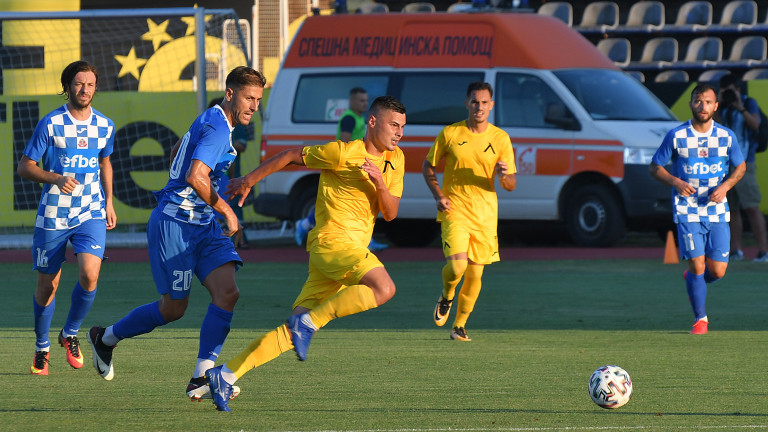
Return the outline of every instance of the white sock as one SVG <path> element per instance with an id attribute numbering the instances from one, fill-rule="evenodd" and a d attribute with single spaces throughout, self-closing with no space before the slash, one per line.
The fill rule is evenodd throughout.
<path id="1" fill-rule="evenodd" d="M 105 333 L 102 337 L 102 343 L 103 343 L 108 346 L 115 346 L 119 341 L 119 339 L 114 335 L 113 330 L 113 326 L 110 326 L 105 329 Z"/>
<path id="2" fill-rule="evenodd" d="M 233 385 L 237 380 L 237 378 L 234 372 L 229 369 L 224 365 L 221 370 L 221 375 L 225 382 L 226 381 L 228 384 Z"/>
<path id="3" fill-rule="evenodd" d="M 203 377 L 206 371 L 211 368 L 215 367 L 215 361 L 208 359 L 198 358 L 197 361 L 196 367 L 193 374 L 193 378 Z"/>

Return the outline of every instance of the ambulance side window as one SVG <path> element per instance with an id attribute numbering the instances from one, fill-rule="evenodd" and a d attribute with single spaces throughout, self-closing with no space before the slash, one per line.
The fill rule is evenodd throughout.
<path id="1" fill-rule="evenodd" d="M 348 106 L 350 90 L 355 87 L 363 87 L 369 95 L 369 103 L 379 96 L 386 95 L 390 78 L 387 74 L 317 74 L 315 75 L 305 75 L 300 78 L 297 88 L 292 111 L 292 120 L 296 123 L 336 123 Z"/>
<path id="2" fill-rule="evenodd" d="M 514 73 L 504 73 L 498 75 L 497 79 L 494 109 L 498 126 L 503 127 L 556 128 L 555 124 L 548 122 L 548 112 L 551 116 L 553 112 L 566 110 L 565 105 L 546 83 L 534 75 Z M 558 113 L 562 115 L 566 113 Z"/>
<path id="3" fill-rule="evenodd" d="M 394 74 L 392 86 L 400 95 L 400 99 L 407 109 L 407 124 L 448 125 L 466 119 L 467 115 L 465 104 L 467 87 L 470 83 L 483 80 L 484 76 L 482 72 L 437 73 L 433 72 L 421 73 L 407 73 Z"/>

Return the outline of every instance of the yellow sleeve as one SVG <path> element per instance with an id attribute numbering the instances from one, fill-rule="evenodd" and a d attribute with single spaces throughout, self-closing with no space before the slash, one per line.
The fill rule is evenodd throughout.
<path id="1" fill-rule="evenodd" d="M 340 141 L 334 141 L 326 144 L 304 147 L 302 151 L 302 157 L 307 167 L 314 169 L 335 169 L 345 162 L 341 160 L 342 156 L 341 147 L 343 143 Z"/>
<path id="2" fill-rule="evenodd" d="M 448 141 L 446 137 L 446 129 L 448 128 L 444 128 L 437 137 L 434 144 L 430 149 L 426 158 L 426 160 L 429 164 L 433 166 L 437 166 L 442 159 L 444 157 Z"/>
<path id="3" fill-rule="evenodd" d="M 508 173 L 513 174 L 517 172 L 516 168 L 514 151 L 509 135 L 505 132 L 502 129 L 499 137 L 500 145 L 500 151 L 499 160 L 505 162 L 508 167 Z"/>
<path id="4" fill-rule="evenodd" d="M 402 197 L 403 188 L 404 166 L 404 154 L 400 148 L 398 147 L 392 155 L 391 159 L 388 159 L 394 169 L 394 173 L 388 186 L 390 193 L 394 196 L 399 198 Z"/>

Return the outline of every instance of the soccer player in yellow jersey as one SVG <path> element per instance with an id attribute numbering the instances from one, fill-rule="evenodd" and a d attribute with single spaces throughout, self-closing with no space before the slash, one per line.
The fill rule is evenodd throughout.
<path id="1" fill-rule="evenodd" d="M 348 142 L 336 141 L 327 144 L 287 150 L 267 160 L 245 177 L 232 180 L 227 191 L 229 196 L 240 195 L 240 207 L 254 184 L 270 174 L 292 164 L 321 170 L 316 206 L 317 227 L 310 232 L 307 244 L 309 255 L 309 275 L 293 306 L 293 312 L 287 322 L 254 341 L 242 352 L 224 365 L 209 370 L 206 374 L 216 408 L 222 411 L 231 411 L 228 405 L 234 382 L 248 371 L 273 359 L 293 348 L 299 360 L 305 361 L 310 340 L 314 332 L 334 319 L 378 307 L 388 301 L 395 293 L 395 286 L 383 264 L 367 249 L 379 211 L 387 222 L 396 217 L 403 188 L 404 156 L 398 145 L 406 120 L 405 107 L 393 97 L 383 96 L 373 101 L 367 121 L 365 138 Z"/>
<path id="2" fill-rule="evenodd" d="M 499 260 L 497 232 L 498 204 L 495 189 L 495 176 L 499 177 L 501 186 L 510 192 L 516 188 L 516 169 L 513 149 L 508 134 L 487 121 L 494 104 L 491 84 L 476 81 L 468 86 L 466 104 L 469 116 L 466 120 L 447 126 L 441 131 L 422 166 L 424 178 L 436 201 L 438 213 L 437 221 L 441 223 L 443 251 L 447 261 L 442 271 L 443 290 L 434 312 L 434 322 L 442 327 L 447 321 L 457 286 L 464 276 L 464 282 L 460 290 L 455 321 L 450 337 L 454 340 L 471 341 L 464 328 L 481 290 L 481 278 L 485 265 Z M 442 189 L 437 179 L 435 168 L 443 158 L 445 162 Z"/>

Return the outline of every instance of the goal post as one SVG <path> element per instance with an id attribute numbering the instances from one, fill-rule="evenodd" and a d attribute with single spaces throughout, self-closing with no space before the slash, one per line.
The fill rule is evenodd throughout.
<path id="1" fill-rule="evenodd" d="M 67 102 L 61 91 L 60 75 L 64 67 L 73 61 L 85 60 L 95 65 L 99 73 L 98 89 L 92 106 L 115 122 L 115 145 L 111 160 L 114 172 L 113 191 L 119 226 L 145 225 L 155 201 L 152 192 L 163 187 L 166 180 L 171 147 L 186 131 L 198 113 L 208 107 L 209 99 L 223 95 L 224 77 L 233 67 L 252 64 L 251 43 L 247 20 L 240 20 L 232 9 L 176 8 L 90 10 L 66 12 L 0 12 L 0 141 L 0 234 L 30 233 L 34 226 L 41 186 L 16 175 L 16 167 L 38 121 L 49 112 Z M 256 166 L 259 152 L 252 151 L 253 161 L 242 161 L 247 166 Z"/>

